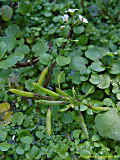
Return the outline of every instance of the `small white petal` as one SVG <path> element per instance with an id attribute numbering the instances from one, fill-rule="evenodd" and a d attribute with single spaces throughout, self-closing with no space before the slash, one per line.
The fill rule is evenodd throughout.
<path id="1" fill-rule="evenodd" d="M 64 29 L 65 26 L 61 26 L 60 29 Z"/>
<path id="2" fill-rule="evenodd" d="M 63 21 L 66 21 L 67 22 L 69 17 L 66 13 L 63 17 L 62 15 Z"/>
<path id="3" fill-rule="evenodd" d="M 72 13 L 78 10 L 79 9 L 68 9 L 68 12 Z"/>
<path id="4" fill-rule="evenodd" d="M 81 15 L 79 15 L 80 22 L 81 21 L 85 23 L 88 23 L 88 20 Z"/>
<path id="5" fill-rule="evenodd" d="M 13 135 L 12 139 L 14 142 L 15 136 L 15 135 Z"/>

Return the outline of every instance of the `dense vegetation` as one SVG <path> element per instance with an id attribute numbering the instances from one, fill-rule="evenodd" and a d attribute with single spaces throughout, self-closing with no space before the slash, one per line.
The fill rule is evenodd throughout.
<path id="1" fill-rule="evenodd" d="M 120 0 L 95 0 L 91 1 L 87 0 L 13 0 L 0 0 L 0 91 L 0 160 L 71 160 L 86 159 L 119 159 L 120 155 L 120 118 L 119 114 L 120 108 L 120 48 Z"/>

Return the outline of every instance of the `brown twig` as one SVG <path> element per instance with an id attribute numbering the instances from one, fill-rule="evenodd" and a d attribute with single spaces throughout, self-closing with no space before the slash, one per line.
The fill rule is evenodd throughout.
<path id="1" fill-rule="evenodd" d="M 81 0 L 81 7 L 83 10 L 83 14 L 84 12 L 84 0 Z"/>
<path id="2" fill-rule="evenodd" d="M 53 63 L 52 63 L 48 72 L 47 78 L 46 79 L 44 85 L 45 89 L 47 87 L 50 81 L 51 77 L 51 75 L 56 64 L 56 62 L 55 62 Z"/>
<path id="3" fill-rule="evenodd" d="M 21 67 L 25 67 L 30 66 L 36 64 L 39 60 L 39 58 L 37 58 L 33 59 L 32 61 L 30 61 L 23 63 L 17 63 L 16 66 L 17 68 Z"/>

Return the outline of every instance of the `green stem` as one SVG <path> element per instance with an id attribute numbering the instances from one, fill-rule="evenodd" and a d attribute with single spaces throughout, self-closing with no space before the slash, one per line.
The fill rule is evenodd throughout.
<path id="1" fill-rule="evenodd" d="M 73 108 L 75 107 L 71 104 L 65 106 L 67 107 L 62 109 L 58 112 L 64 112 L 71 108 Z"/>
<path id="2" fill-rule="evenodd" d="M 109 107 L 99 107 L 91 106 L 87 104 L 80 102 L 78 102 L 79 105 L 84 104 L 82 105 L 87 105 L 88 107 L 89 108 L 95 111 L 107 111 L 111 108 Z"/>
<path id="3" fill-rule="evenodd" d="M 81 126 L 84 132 L 87 139 L 89 138 L 89 137 L 86 125 L 84 119 L 83 114 L 82 116 L 82 112 L 80 112 L 80 120 Z"/>
<path id="4" fill-rule="evenodd" d="M 10 89 L 9 91 L 18 95 L 26 97 L 30 97 L 31 98 L 35 96 L 35 94 L 31 92 L 27 92 L 16 89 Z"/>
<path id="5" fill-rule="evenodd" d="M 40 91 L 54 97 L 59 98 L 60 98 L 60 95 L 50 90 L 40 86 L 38 83 L 33 83 L 33 86 Z"/>

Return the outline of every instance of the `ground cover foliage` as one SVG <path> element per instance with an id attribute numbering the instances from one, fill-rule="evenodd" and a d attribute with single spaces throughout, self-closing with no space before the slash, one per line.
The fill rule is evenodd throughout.
<path id="1" fill-rule="evenodd" d="M 119 159 L 120 151 L 120 119 L 119 115 L 120 107 L 120 40 L 120 13 L 120 0 L 96 0 L 92 1 L 74 0 L 23 0 L 19 1 L 17 0 L 0 0 L 0 90 L 0 160 L 11 160 L 63 160 L 94 159 Z M 35 92 L 35 96 L 26 96 L 27 93 L 22 96 L 10 92 L 13 88 L 27 92 Z M 39 80 L 40 75 L 47 66 L 48 70 L 45 77 L 41 88 L 36 89 L 35 86 L 43 80 Z M 52 102 L 58 101 L 54 95 L 58 93 L 56 88 L 61 89 L 59 93 L 65 102 L 63 105 L 55 104 Z M 53 103 L 51 104 L 40 104 L 39 98 L 45 98 Z M 46 92 L 42 92 L 45 88 L 50 89 Z M 53 100 L 49 97 L 52 93 Z M 47 116 L 47 126 L 46 123 L 46 114 Z"/>

